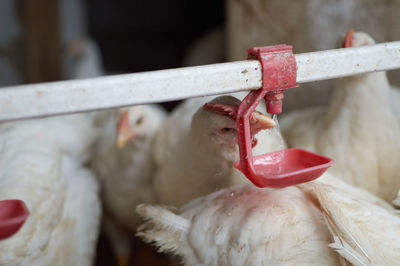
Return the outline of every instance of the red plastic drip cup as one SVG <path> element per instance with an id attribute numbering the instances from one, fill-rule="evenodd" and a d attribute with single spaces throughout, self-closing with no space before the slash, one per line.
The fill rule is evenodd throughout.
<path id="1" fill-rule="evenodd" d="M 252 183 L 259 187 L 266 187 L 281 188 L 306 182 L 316 179 L 320 176 L 333 164 L 333 159 L 326 157 L 301 149 L 286 149 L 253 157 L 252 150 L 250 127 L 250 117 L 255 108 L 264 97 L 267 91 L 262 89 L 251 91 L 245 98 L 239 106 L 237 114 L 238 140 L 240 160 L 233 165 L 240 170 Z"/>
<path id="2" fill-rule="evenodd" d="M 240 162 L 236 162 L 234 166 L 245 174 L 252 183 L 259 187 L 266 187 L 281 188 L 293 185 L 311 181 L 319 177 L 332 165 L 333 161 L 331 158 L 326 157 L 301 149 L 286 149 L 261 155 L 254 157 L 252 162 L 254 171 L 246 174 L 240 167 Z"/>
<path id="3" fill-rule="evenodd" d="M 19 231 L 19 230 L 25 222 L 29 215 L 29 212 L 24 202 L 20 200 L 4 200 L 0 202 L 0 240 L 10 237 Z"/>

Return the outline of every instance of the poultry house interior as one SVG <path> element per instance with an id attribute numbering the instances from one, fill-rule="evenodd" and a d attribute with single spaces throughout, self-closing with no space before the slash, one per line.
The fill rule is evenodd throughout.
<path id="1" fill-rule="evenodd" d="M 396 265 L 400 259 L 400 216 L 397 209 L 400 205 L 400 69 L 301 84 L 285 91 L 284 97 L 269 93 L 282 104 L 276 114 L 267 114 L 264 101 L 252 110 L 245 104 L 261 94 L 243 92 L 116 108 L 66 115 L 0 123 L 0 265 L 68 265 L 119 266 L 230 265 Z M 367 3 L 362 1 L 274 0 L 139 1 L 109 0 L 1 0 L 0 6 L 0 95 L 3 87 L 57 81 L 75 80 L 245 60 L 248 48 L 281 44 L 291 45 L 295 54 L 340 48 L 347 49 L 400 40 L 400 1 L 379 0 Z M 249 150 L 256 156 L 286 151 L 276 162 L 304 159 L 304 168 L 312 168 L 311 161 L 326 160 L 330 163 L 319 175 L 311 177 L 311 172 L 304 173 L 302 181 L 285 181 L 279 186 L 257 184 L 249 175 L 254 175 L 254 165 L 245 165 Z M 308 152 L 289 156 L 290 148 L 297 149 Z M 276 171 L 278 178 L 284 174 L 283 162 Z M 242 120 L 247 113 L 248 127 Z"/>

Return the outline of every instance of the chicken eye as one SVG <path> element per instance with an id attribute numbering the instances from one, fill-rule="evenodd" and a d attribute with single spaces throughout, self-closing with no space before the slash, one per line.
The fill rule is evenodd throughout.
<path id="1" fill-rule="evenodd" d="M 225 134 L 233 132 L 234 129 L 233 128 L 225 127 L 221 129 L 220 128 L 220 132 L 223 134 Z"/>
<path id="2" fill-rule="evenodd" d="M 143 117 L 139 117 L 141 118 L 138 118 L 135 124 L 138 125 L 140 125 L 143 121 Z"/>

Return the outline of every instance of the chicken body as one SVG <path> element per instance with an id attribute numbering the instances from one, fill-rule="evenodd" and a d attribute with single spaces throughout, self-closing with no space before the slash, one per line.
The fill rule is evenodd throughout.
<path id="1" fill-rule="evenodd" d="M 99 189 L 93 174 L 82 166 L 89 153 L 89 147 L 95 136 L 95 132 L 91 125 L 89 117 L 85 114 L 1 124 L 0 129 L 1 163 L 0 170 L 0 178 L 2 185 L 0 189 L 0 199 L 13 198 L 19 198 L 24 200 L 30 212 L 30 216 L 20 231 L 11 238 L 0 242 L 0 265 L 91 265 L 97 240 L 101 208 L 98 195 Z"/>
<path id="2" fill-rule="evenodd" d="M 175 212 L 165 207 L 145 205 L 139 205 L 137 211 L 148 221 L 138 229 L 138 234 L 147 241 L 155 243 L 161 251 L 170 252 L 181 256 L 185 265 L 232 265 L 350 265 L 344 258 L 356 265 L 361 265 L 351 255 L 355 256 L 363 262 L 379 265 L 384 262 L 388 265 L 394 265 L 399 257 L 397 250 L 400 244 L 398 237 L 400 233 L 400 219 L 385 202 L 365 191 L 350 186 L 339 180 L 322 180 L 282 189 L 257 188 L 248 184 L 222 190 L 192 201 Z M 349 245 L 344 247 L 339 244 L 341 239 Z M 383 247 L 376 247 L 384 243 Z M 387 230 L 384 234 L 381 230 Z"/>
<path id="3" fill-rule="evenodd" d="M 335 163 L 330 171 L 349 183 L 363 188 L 389 201 L 393 200 L 400 186 L 400 166 L 397 159 L 400 155 L 400 144 L 398 140 L 400 133 L 399 123 L 394 115 L 390 100 L 390 85 L 384 72 L 379 72 L 343 78 L 339 80 L 330 103 L 328 107 L 320 107 L 291 113 L 282 119 L 281 128 L 289 147 L 295 147 L 307 149 L 333 158 Z M 353 42 L 356 46 L 375 43 L 366 33 L 355 33 Z"/>
<path id="4" fill-rule="evenodd" d="M 155 241 L 161 251 L 171 251 L 176 254 L 182 256 L 184 265 L 224 266 L 253 265 L 339 265 L 339 261 L 335 253 L 328 246 L 330 235 L 324 224 L 323 217 L 316 207 L 310 204 L 299 188 L 291 187 L 279 190 L 271 189 L 258 189 L 251 185 L 241 185 L 237 187 L 224 189 L 193 201 L 181 208 L 177 215 L 166 208 L 140 205 L 137 210 L 145 218 L 150 220 L 139 229 L 139 235 L 149 242 Z M 162 217 L 162 220 L 155 217 Z"/>
<path id="5" fill-rule="evenodd" d="M 154 135 L 167 114 L 157 105 L 144 105 L 136 106 L 121 110 L 108 110 L 96 113 L 95 123 L 101 132 L 93 147 L 90 165 L 101 182 L 102 192 L 102 200 L 105 211 L 103 227 L 111 242 L 120 265 L 126 264 L 129 259 L 131 250 L 130 245 L 131 237 L 135 231 L 140 221 L 138 215 L 131 215 L 138 203 L 152 203 L 154 199 L 154 193 L 152 187 L 152 176 L 154 172 L 154 165 L 151 152 L 153 147 Z M 122 112 L 126 112 L 129 125 L 128 130 L 137 135 L 120 148 L 116 147 L 119 134 L 118 125 Z"/>
<path id="6" fill-rule="evenodd" d="M 93 147 L 91 160 L 90 164 L 101 181 L 103 202 L 106 208 L 123 226 L 134 231 L 138 222 L 136 216 L 132 216 L 130 212 L 140 202 L 153 202 L 152 183 L 152 175 L 154 171 L 154 166 L 151 153 L 153 146 L 153 137 L 166 115 L 162 109 L 156 106 L 148 105 L 150 106 L 139 106 L 130 108 L 130 113 L 140 113 L 142 121 L 147 125 L 141 125 L 143 128 L 143 132 L 139 132 L 137 139 L 130 141 L 122 148 L 117 148 L 117 127 L 120 110 L 103 111 L 97 125 L 101 129 L 101 133 Z M 135 130 L 135 125 L 133 125 L 131 130 Z"/>
<path id="7" fill-rule="evenodd" d="M 203 99 L 193 99 L 185 102 L 177 108 L 163 125 L 156 137 L 155 150 L 155 160 L 157 167 L 154 183 L 155 191 L 159 202 L 166 204 L 178 206 L 187 202 L 196 197 L 207 194 L 217 189 L 232 185 L 236 182 L 242 182 L 239 171 L 234 170 L 232 166 L 237 157 L 237 150 L 235 149 L 231 152 L 225 153 L 233 157 L 224 159 L 222 153 L 218 152 L 218 147 L 213 150 L 203 151 L 209 148 L 208 143 L 203 143 L 191 135 L 191 121 L 194 114 L 206 101 Z M 231 179 L 230 177 L 236 171 L 237 175 Z M 210 177 L 205 180 L 204 176 Z"/>
<path id="8" fill-rule="evenodd" d="M 233 167 L 233 163 L 239 159 L 236 122 L 232 117 L 220 115 L 210 111 L 205 111 L 201 107 L 212 99 L 208 97 L 191 99 L 180 105 L 168 118 L 157 133 L 154 149 L 154 158 L 157 168 L 154 181 L 154 187 L 158 202 L 163 204 L 179 206 L 195 198 L 212 192 L 219 189 L 248 181 L 240 172 Z M 232 96 L 221 96 L 210 101 L 216 103 L 235 106 L 239 105 L 240 101 Z"/>

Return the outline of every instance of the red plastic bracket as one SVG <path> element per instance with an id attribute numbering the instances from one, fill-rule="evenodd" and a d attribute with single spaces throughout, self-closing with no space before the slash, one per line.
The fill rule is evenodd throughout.
<path id="1" fill-rule="evenodd" d="M 292 46 L 283 44 L 279 45 L 259 47 L 255 47 L 248 50 L 248 59 L 257 59 L 260 61 L 262 68 L 262 86 L 261 90 L 266 94 L 265 99 L 267 107 L 267 112 L 273 114 L 278 114 L 282 112 L 282 100 L 284 97 L 283 90 L 290 88 L 297 87 L 296 79 L 297 75 L 297 66 L 295 58 L 292 51 Z"/>
<path id="2" fill-rule="evenodd" d="M 287 45 L 276 45 L 278 46 L 260 47 L 253 48 L 248 51 L 250 59 L 256 58 L 260 60 L 262 67 L 262 71 L 263 81 L 262 88 L 250 91 L 248 95 L 242 101 L 237 111 L 236 121 L 238 130 L 238 140 L 240 160 L 234 164 L 254 185 L 261 187 L 269 187 L 280 188 L 301 183 L 310 181 L 320 176 L 331 166 L 332 162 L 331 158 L 326 157 L 300 149 L 287 149 L 253 157 L 250 126 L 250 118 L 252 113 L 262 99 L 265 99 L 268 113 L 279 114 L 282 110 L 283 90 L 289 88 L 297 86 L 296 81 L 296 74 L 297 70 L 295 57 L 292 52 L 292 47 Z"/>

